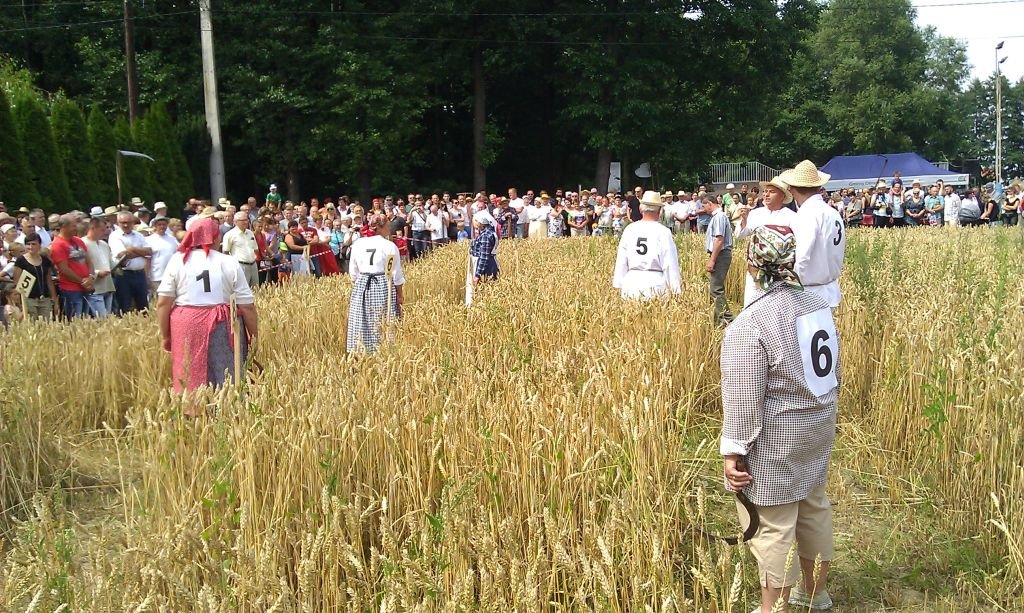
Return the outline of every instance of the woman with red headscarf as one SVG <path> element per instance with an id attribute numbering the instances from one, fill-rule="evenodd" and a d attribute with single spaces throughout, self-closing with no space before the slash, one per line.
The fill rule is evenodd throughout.
<path id="1" fill-rule="evenodd" d="M 240 341 L 243 363 L 247 348 L 253 349 L 257 333 L 257 315 L 252 291 L 238 262 L 233 258 L 214 250 L 220 239 L 219 224 L 213 218 L 203 218 L 193 223 L 176 253 L 171 258 L 158 289 L 157 313 L 164 349 L 171 353 L 173 383 L 175 392 L 190 391 L 207 384 L 217 387 L 223 385 L 234 368 L 234 327 L 230 321 L 230 303 L 232 295 L 246 330 Z"/>

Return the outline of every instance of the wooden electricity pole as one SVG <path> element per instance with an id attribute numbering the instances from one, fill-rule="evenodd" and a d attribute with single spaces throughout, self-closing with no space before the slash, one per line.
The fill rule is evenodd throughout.
<path id="1" fill-rule="evenodd" d="M 211 13 L 211 0 L 200 0 L 200 18 L 202 57 L 206 120 L 211 142 L 210 163 L 211 197 L 215 204 L 221 198 L 226 196 L 226 186 L 224 168 L 223 150 L 219 117 L 219 109 Z"/>
<path id="2" fill-rule="evenodd" d="M 131 0 L 124 0 L 123 5 L 125 40 L 125 45 L 128 103 L 128 113 L 129 121 L 133 126 L 139 115 L 139 97 L 134 40 L 134 19 Z"/>

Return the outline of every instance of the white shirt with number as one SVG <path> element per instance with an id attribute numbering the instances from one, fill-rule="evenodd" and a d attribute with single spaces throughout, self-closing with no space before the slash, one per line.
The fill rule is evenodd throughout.
<path id="1" fill-rule="evenodd" d="M 820 296 L 834 308 L 840 304 L 841 293 L 838 281 L 845 257 L 846 231 L 845 225 L 839 213 L 824 202 L 820 195 L 816 195 L 801 204 L 792 227 L 796 241 L 796 255 L 795 270 L 806 290 Z"/>
<path id="2" fill-rule="evenodd" d="M 165 230 L 164 234 L 160 235 L 156 234 L 152 234 L 146 238 L 147 244 L 153 250 L 153 254 L 151 258 L 151 277 L 154 282 L 159 283 L 162 279 L 165 271 L 170 260 L 177 251 L 179 244 L 176 238 L 172 235 L 170 231 Z"/>
<path id="3" fill-rule="evenodd" d="M 749 211 L 745 225 L 740 227 L 735 235 L 736 239 L 749 236 L 758 228 L 765 225 L 772 225 L 792 227 L 795 222 L 797 214 L 785 206 L 773 212 L 766 207 L 762 206 Z M 745 276 L 744 307 L 748 306 L 751 302 L 764 292 L 756 284 L 748 271 Z"/>
<path id="4" fill-rule="evenodd" d="M 388 260 L 392 258 L 392 279 L 396 287 L 404 284 L 405 280 L 398 248 L 391 240 L 379 235 L 364 237 L 352 246 L 349 267 L 349 274 L 354 279 L 363 274 L 383 274 L 387 272 Z"/>
<path id="5" fill-rule="evenodd" d="M 201 248 L 190 252 L 188 260 L 184 260 L 182 253 L 175 253 L 169 263 L 157 291 L 159 296 L 173 297 L 177 306 L 215 306 L 230 303 L 231 294 L 235 295 L 236 305 L 254 304 L 254 297 L 239 263 L 233 258 L 216 251 L 211 251 L 208 256 Z"/>
<path id="6" fill-rule="evenodd" d="M 621 236 L 618 249 L 612 286 L 621 290 L 622 298 L 633 298 L 646 299 L 670 293 L 681 293 L 681 281 L 677 250 L 670 230 L 661 223 L 653 221 L 641 220 L 626 227 Z"/>

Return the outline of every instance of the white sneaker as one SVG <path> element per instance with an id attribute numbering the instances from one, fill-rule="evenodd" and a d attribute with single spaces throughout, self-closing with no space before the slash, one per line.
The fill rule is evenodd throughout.
<path id="1" fill-rule="evenodd" d="M 803 590 L 802 586 L 799 585 L 794 587 L 791 591 L 788 603 L 797 607 L 819 611 L 830 610 L 833 606 L 833 602 L 827 591 L 815 593 L 813 599 Z"/>

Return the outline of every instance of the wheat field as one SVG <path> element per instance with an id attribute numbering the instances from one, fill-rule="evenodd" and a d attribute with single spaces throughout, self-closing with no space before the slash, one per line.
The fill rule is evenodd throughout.
<path id="1" fill-rule="evenodd" d="M 397 324 L 397 344 L 357 360 L 344 354 L 349 279 L 302 280 L 258 293 L 263 371 L 245 386 L 207 394 L 215 415 L 195 421 L 181 417 L 181 402 L 169 393 L 169 358 L 161 351 L 154 318 L 18 326 L 0 338 L 0 529 L 3 535 L 0 611 L 750 611 L 757 597 L 756 566 L 747 551 L 701 540 L 694 526 L 737 532 L 734 504 L 720 487 L 718 357 L 722 333 L 711 322 L 702 240 L 689 235 L 679 241 L 684 293 L 674 300 L 644 304 L 623 302 L 609 285 L 616 247 L 610 238 L 501 243 L 502 279 L 480 291 L 471 310 L 462 306 L 466 245 L 448 246 L 409 268 L 404 319 Z M 838 320 L 843 360 L 843 388 L 829 493 L 835 504 L 838 554 L 830 587 L 839 611 L 1003 611 L 1024 605 L 1024 467 L 1024 377 L 1024 240 L 1017 229 L 851 231 Z M 742 299 L 742 267 L 737 256 L 728 284 L 734 310 Z"/>

